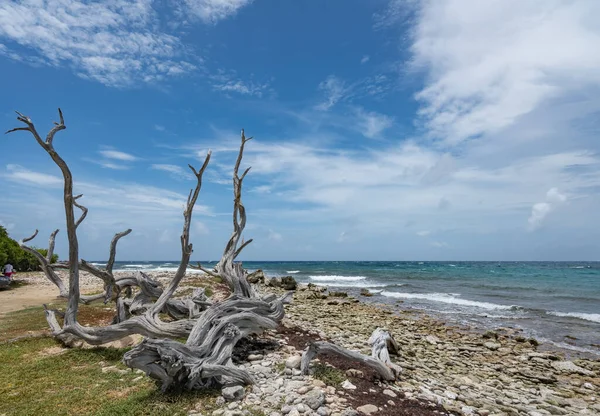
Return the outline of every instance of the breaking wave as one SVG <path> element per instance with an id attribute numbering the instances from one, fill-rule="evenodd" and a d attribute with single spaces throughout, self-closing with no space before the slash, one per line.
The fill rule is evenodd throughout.
<path id="1" fill-rule="evenodd" d="M 506 310 L 513 309 L 514 306 L 497 304 L 486 302 L 473 301 L 459 298 L 454 294 L 440 293 L 406 293 L 385 291 L 381 293 L 383 296 L 407 299 L 420 299 L 456 305 L 476 307 L 491 310 Z"/>

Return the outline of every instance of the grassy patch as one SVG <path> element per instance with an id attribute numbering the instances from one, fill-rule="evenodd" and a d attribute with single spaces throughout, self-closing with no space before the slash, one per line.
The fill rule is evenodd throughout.
<path id="1" fill-rule="evenodd" d="M 48 325 L 46 321 L 45 316 L 41 307 L 34 307 L 12 312 L 7 314 L 0 319 L 0 342 L 22 336 L 37 334 L 41 332 L 48 332 Z"/>
<path id="2" fill-rule="evenodd" d="M 126 349 L 103 348 L 87 349 L 64 349 L 57 342 L 50 338 L 24 340 L 0 346 L 0 360 L 2 367 L 0 374 L 0 414 L 23 415 L 43 414 L 48 415 L 92 414 L 97 415 L 187 415 L 189 409 L 195 407 L 202 411 L 211 410 L 214 406 L 215 392 L 202 392 L 175 394 L 162 394 L 152 380 L 145 376 L 126 368 L 120 361 Z M 102 372 L 102 367 L 115 366 L 118 371 Z"/>
<path id="3" fill-rule="evenodd" d="M 42 306 L 38 306 L 11 312 L 3 316 L 0 320 L 0 342 L 20 337 L 42 333 L 48 333 L 48 326 Z M 97 326 L 103 326 L 110 323 L 115 314 L 114 308 L 100 303 L 89 305 L 80 305 L 79 309 L 78 318 L 79 322 L 83 325 Z M 49 304 L 49 308 L 65 310 L 65 301 L 57 301 L 57 303 Z"/>
<path id="4" fill-rule="evenodd" d="M 346 379 L 345 373 L 336 368 L 319 363 L 316 363 L 313 368 L 313 377 L 322 381 L 328 385 L 338 388 Z"/>

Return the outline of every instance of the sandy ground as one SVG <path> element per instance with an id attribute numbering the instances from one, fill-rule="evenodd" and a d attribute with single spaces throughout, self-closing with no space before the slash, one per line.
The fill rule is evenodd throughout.
<path id="1" fill-rule="evenodd" d="M 45 303 L 48 303 L 57 299 L 58 291 L 57 287 L 45 286 L 26 285 L 19 287 L 11 287 L 4 289 L 0 289 L 0 315 L 29 307 L 40 306 Z"/>

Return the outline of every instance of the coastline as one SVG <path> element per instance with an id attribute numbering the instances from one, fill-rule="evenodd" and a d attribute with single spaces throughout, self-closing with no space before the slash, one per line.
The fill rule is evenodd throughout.
<path id="1" fill-rule="evenodd" d="M 388 398 L 394 405 L 382 401 L 377 414 L 437 414 L 425 403 L 431 403 L 450 413 L 468 415 L 491 415 L 600 414 L 600 360 L 586 359 L 564 360 L 561 352 L 551 348 L 542 352 L 535 342 L 521 337 L 519 333 L 510 329 L 483 333 L 449 324 L 424 312 L 402 309 L 402 305 L 370 304 L 368 300 L 333 295 L 321 286 L 299 285 L 292 303 L 286 306 L 286 316 L 279 331 L 267 331 L 264 338 L 276 341 L 280 348 L 267 352 L 254 351 L 242 365 L 257 374 L 259 382 L 242 402 L 234 402 L 212 411 L 213 416 L 227 415 L 250 406 L 266 406 L 272 410 L 269 416 L 300 414 L 306 395 L 318 391 L 323 393 L 325 411 L 315 413 L 307 408 L 304 414 L 324 414 L 335 416 L 351 416 L 350 409 L 382 395 L 385 388 L 397 396 Z M 396 384 L 373 385 L 372 391 L 363 392 L 327 386 L 312 377 L 301 376 L 295 367 L 286 369 L 278 375 L 277 365 L 301 354 L 298 336 L 317 336 L 348 348 L 370 354 L 367 340 L 377 326 L 389 329 L 400 346 L 400 356 L 391 359 L 405 369 Z M 82 273 L 82 293 L 100 290 L 102 286 L 97 278 Z M 16 277 L 35 286 L 48 286 L 56 290 L 39 272 Z M 168 272 L 151 272 L 150 275 L 164 284 L 173 276 Z M 182 292 L 191 287 L 186 284 L 187 278 L 202 279 L 200 274 L 187 275 L 177 292 Z M 392 413 L 407 403 L 415 403 L 415 408 L 406 413 Z M 269 402 L 269 397 L 274 394 L 285 402 Z M 260 285 L 260 291 L 284 291 Z M 118 275 L 131 275 L 131 272 L 119 272 Z M 361 380 L 348 378 L 356 384 Z M 369 393 L 365 398 L 360 393 Z"/>
<path id="2" fill-rule="evenodd" d="M 516 330 L 478 332 L 448 324 L 423 312 L 397 310 L 389 305 L 370 305 L 355 298 L 316 298 L 310 289 L 296 291 L 293 304 L 289 306 L 286 320 L 318 331 L 340 345 L 369 354 L 367 340 L 374 328 L 383 327 L 391 331 L 401 348 L 401 356 L 392 358 L 406 370 L 397 384 L 406 395 L 445 405 L 446 409 L 465 414 L 491 415 L 496 414 L 574 414 L 600 414 L 600 400 L 595 397 L 600 387 L 600 360 L 587 359 L 563 360 L 563 352 L 546 347 L 542 353 L 534 340 L 522 338 Z"/>

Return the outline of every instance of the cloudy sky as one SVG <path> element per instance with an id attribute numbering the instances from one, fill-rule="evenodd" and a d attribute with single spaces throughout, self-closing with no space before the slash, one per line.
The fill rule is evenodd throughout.
<path id="1" fill-rule="evenodd" d="M 225 0 L 19 0 L 0 3 L 0 127 L 5 130 L 18 126 L 13 109 L 29 115 L 44 135 L 57 117 L 56 107 L 63 108 L 67 130 L 57 134 L 54 145 L 72 167 L 77 188 L 90 212 L 79 233 L 82 257 L 92 260 L 105 260 L 111 235 L 130 227 L 135 231 L 120 242 L 120 260 L 165 260 L 178 258 L 183 203 L 193 183 L 186 164 L 200 165 L 208 148 L 213 152 L 193 222 L 194 259 L 217 260 L 231 229 L 231 172 L 242 128 L 255 139 L 248 144 L 244 165 L 253 167 L 246 180 L 244 199 L 249 214 L 246 237 L 255 239 L 242 258 L 252 260 L 600 260 L 600 24 L 600 1 L 532 0 L 339 0 L 335 1 Z M 16 132 L 0 140 L 0 221 L 16 239 L 41 229 L 36 244 L 42 247 L 53 228 L 62 228 L 57 252 L 66 255 L 60 171 L 27 132 Z"/>

